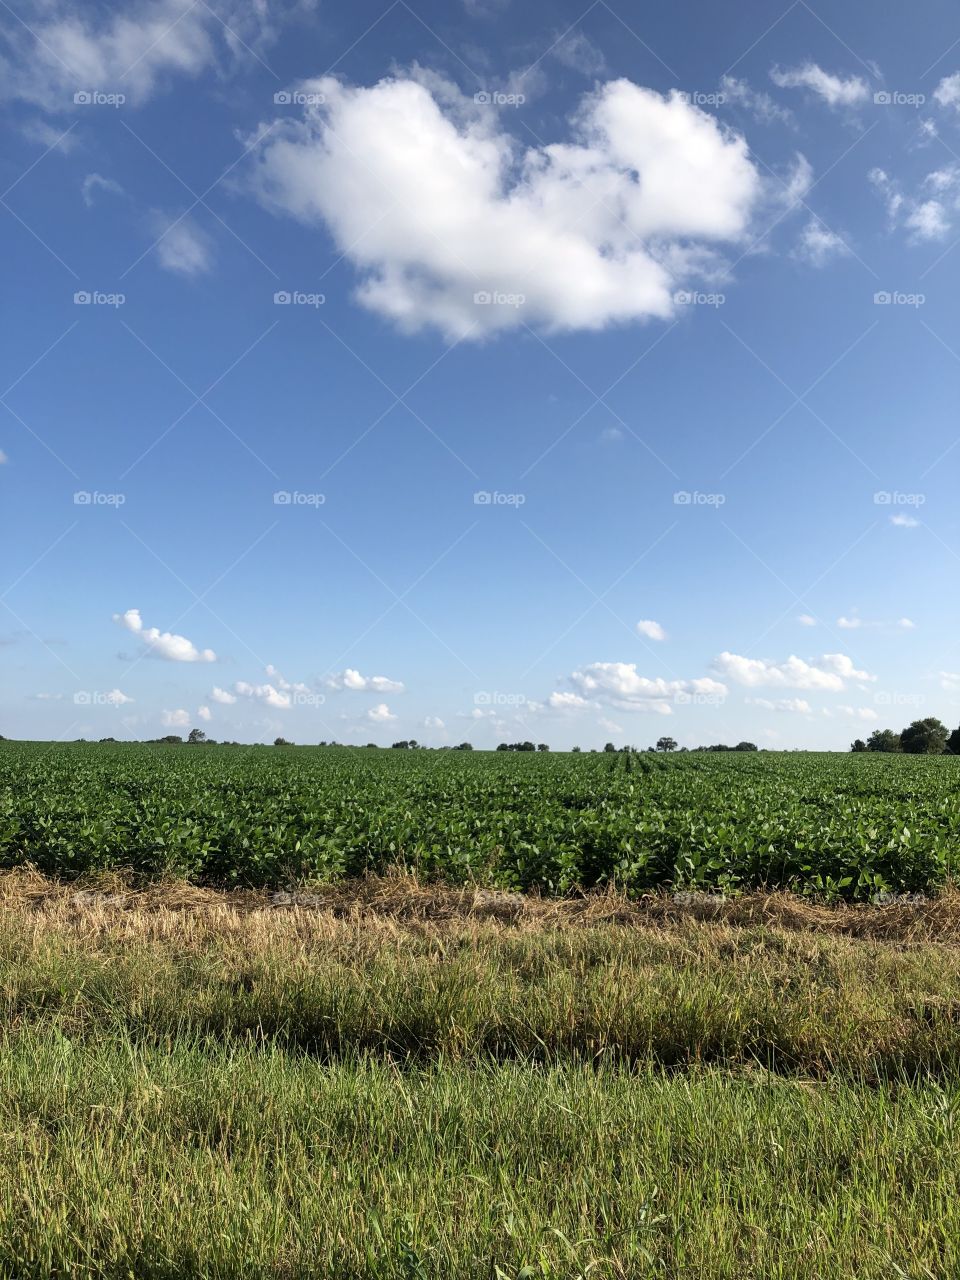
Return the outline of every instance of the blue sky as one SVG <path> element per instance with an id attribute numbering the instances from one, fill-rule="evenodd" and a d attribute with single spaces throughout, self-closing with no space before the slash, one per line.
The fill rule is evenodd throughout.
<path id="1" fill-rule="evenodd" d="M 557 746 L 755 740 L 763 746 L 845 748 L 854 737 L 929 714 L 960 720 L 958 463 L 960 364 L 960 18 L 946 2 L 924 5 L 923 19 L 895 4 L 675 5 L 637 14 L 635 6 L 507 0 L 250 6 L 170 0 L 116 7 L 43 3 L 4 11 L 2 224 L 8 273 L 1 429 L 0 733 L 26 737 L 150 737 L 200 726 L 217 739 L 474 742 L 530 738 Z"/>

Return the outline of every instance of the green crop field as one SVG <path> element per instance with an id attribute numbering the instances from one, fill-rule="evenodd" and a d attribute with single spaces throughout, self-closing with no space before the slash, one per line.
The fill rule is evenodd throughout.
<path id="1" fill-rule="evenodd" d="M 669 755 L 613 753 L 505 753 L 370 749 L 0 742 L 0 866 L 28 863 L 59 876 L 122 868 L 217 885 L 277 885 L 304 880 L 326 880 L 401 867 L 427 878 L 557 894 L 613 883 L 632 893 L 669 887 L 732 891 L 745 888 L 782 887 L 809 894 L 867 900 L 891 893 L 931 891 L 952 876 L 960 847 L 960 758 L 870 754 L 696 753 Z"/>

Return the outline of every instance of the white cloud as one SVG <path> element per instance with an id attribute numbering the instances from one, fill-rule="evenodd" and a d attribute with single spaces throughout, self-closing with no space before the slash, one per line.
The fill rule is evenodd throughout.
<path id="1" fill-rule="evenodd" d="M 624 710 L 637 711 L 649 710 L 662 714 L 672 714 L 672 704 L 697 695 L 719 698 L 725 696 L 727 690 L 725 685 L 708 677 L 689 680 L 666 680 L 660 677 L 652 679 L 639 675 L 634 663 L 612 662 L 595 662 L 571 674 L 570 681 L 582 698 L 607 703 Z"/>
<path id="2" fill-rule="evenodd" d="M 808 614 L 802 614 L 798 616 L 797 621 L 802 625 L 806 627 L 813 627 L 817 625 L 816 619 L 812 616 Z"/>
<path id="3" fill-rule="evenodd" d="M 234 690 L 237 695 L 249 699 L 258 700 L 275 709 L 286 710 L 292 706 L 292 699 L 290 693 L 277 689 L 273 684 L 269 683 L 254 685 L 244 681 L 237 681 L 234 685 Z"/>
<path id="4" fill-rule="evenodd" d="M 562 710 L 574 710 L 589 707 L 591 704 L 579 694 L 568 691 L 554 691 L 548 696 L 548 705 L 551 709 Z"/>
<path id="5" fill-rule="evenodd" d="M 213 258 L 211 240 L 192 220 L 185 218 L 174 220 L 158 214 L 151 221 L 151 228 L 158 238 L 154 248 L 160 264 L 165 269 L 186 277 L 193 277 L 211 270 Z"/>
<path id="6" fill-rule="evenodd" d="M 300 682 L 291 682 L 284 677 L 273 664 L 268 664 L 265 669 L 266 673 L 281 691 L 303 695 L 307 695 L 311 693 L 310 687 L 306 683 Z"/>
<path id="7" fill-rule="evenodd" d="M 902 617 L 897 621 L 897 626 L 902 629 L 909 630 L 915 629 L 916 625 L 914 621 L 907 617 Z"/>
<path id="8" fill-rule="evenodd" d="M 836 625 L 841 629 L 857 629 L 864 625 L 861 619 L 857 617 L 853 617 L 839 616 Z"/>
<path id="9" fill-rule="evenodd" d="M 605 717 L 600 717 L 597 722 L 598 726 L 610 732 L 620 734 L 624 732 L 623 726 Z"/>
<path id="10" fill-rule="evenodd" d="M 131 703 L 135 700 L 116 688 L 115 688 L 104 695 L 104 699 L 109 705 L 116 706 L 120 706 Z"/>
<path id="11" fill-rule="evenodd" d="M 836 691 L 844 689 L 847 679 L 870 681 L 876 678 L 866 672 L 857 670 L 848 656 L 841 654 L 825 654 L 809 663 L 792 654 L 785 662 L 778 663 L 763 659 L 754 659 L 724 651 L 715 660 L 713 666 L 722 676 L 746 687 L 787 687 L 810 690 L 817 689 Z"/>
<path id="12" fill-rule="evenodd" d="M 785 698 L 774 701 L 763 698 L 745 698 L 747 704 L 757 706 L 764 709 L 787 713 L 810 714 L 811 710 L 810 704 L 805 699 L 793 698 Z"/>
<path id="13" fill-rule="evenodd" d="M 501 117 L 449 87 L 442 96 L 414 78 L 388 78 L 371 87 L 351 87 L 329 76 L 299 86 L 324 96 L 324 104 L 277 126 L 257 151 L 254 189 L 266 206 L 310 224 L 324 224 L 362 275 L 359 301 L 410 331 L 433 325 L 453 338 L 476 337 L 526 324 L 554 330 L 599 329 L 616 322 L 672 315 L 674 293 L 681 281 L 719 270 L 714 246 L 743 239 L 765 188 L 744 140 L 674 93 L 666 97 L 620 78 L 586 96 L 571 123 L 571 140 L 522 150 L 515 139 L 500 129 Z M 499 295 L 523 295 L 522 305 L 495 301 Z M 495 299 L 479 305 L 473 299 L 481 291 Z"/>
<path id="14" fill-rule="evenodd" d="M 832 109 L 850 107 L 866 102 L 870 95 L 869 86 L 863 78 L 856 76 L 844 78 L 825 71 L 816 63 L 808 62 L 802 66 L 788 69 L 773 67 L 770 72 L 770 77 L 777 86 L 783 88 L 805 88 L 818 96 Z"/>
<path id="15" fill-rule="evenodd" d="M 667 637 L 665 630 L 658 622 L 651 620 L 641 620 L 635 625 L 638 633 L 646 637 L 655 641 L 664 641 Z"/>
<path id="16" fill-rule="evenodd" d="M 880 168 L 871 169 L 868 174 L 868 180 L 884 201 L 890 228 L 905 227 L 912 243 L 941 240 L 952 230 L 954 215 L 960 207 L 960 164 L 950 164 L 926 174 L 916 195 L 905 194 L 900 183 Z"/>
<path id="17" fill-rule="evenodd" d="M 941 79 L 933 93 L 933 97 L 940 106 L 946 108 L 960 109 L 960 71 Z"/>
<path id="18" fill-rule="evenodd" d="M 113 620 L 138 636 L 144 642 L 151 654 L 170 661 L 189 662 L 216 662 L 216 654 L 210 649 L 199 650 L 192 642 L 182 636 L 167 632 L 162 633 L 156 628 L 144 628 L 138 609 L 128 609 L 124 614 L 113 614 Z"/>
<path id="19" fill-rule="evenodd" d="M 424 727 L 428 729 L 440 731 L 446 728 L 445 723 L 442 719 L 436 716 L 427 716 L 424 720 Z"/>
<path id="20" fill-rule="evenodd" d="M 210 721 L 212 718 L 212 714 L 210 708 L 204 705 L 198 708 L 197 714 L 200 719 L 206 722 Z"/>
<path id="21" fill-rule="evenodd" d="M 593 77 L 602 74 L 606 68 L 606 61 L 602 52 L 582 31 L 576 29 L 567 32 L 558 42 L 554 43 L 550 51 L 551 55 L 563 65 L 575 70 L 588 77 Z"/>
<path id="22" fill-rule="evenodd" d="M 939 674 L 940 687 L 949 692 L 960 692 L 960 673 L 954 672 L 941 671 Z"/>
<path id="23" fill-rule="evenodd" d="M 767 92 L 754 90 L 747 81 L 728 75 L 722 77 L 720 87 L 727 104 L 741 107 L 750 112 L 754 118 L 763 123 L 779 122 L 792 125 L 794 121 L 793 113 L 789 109 L 781 107 Z"/>
<path id="24" fill-rule="evenodd" d="M 791 255 L 815 267 L 821 267 L 837 257 L 849 256 L 850 250 L 842 238 L 824 225 L 819 219 L 812 217 L 802 231 Z"/>
<path id="25" fill-rule="evenodd" d="M 367 719 L 375 723 L 386 723 L 397 720 L 397 716 L 389 711 L 389 707 L 384 703 L 379 703 L 366 712 Z"/>
<path id="26" fill-rule="evenodd" d="M 64 0 L 40 0 L 27 24 L 8 24 L 5 40 L 8 52 L 0 55 L 0 94 L 6 98 L 20 98 L 53 113 L 73 108 L 76 91 L 123 93 L 131 104 L 141 105 L 174 76 L 196 76 L 208 66 L 244 62 L 274 36 L 272 23 L 278 8 L 259 3 L 244 5 L 235 0 L 212 0 L 211 4 L 179 0 L 151 0 L 114 9 L 71 5 Z"/>
<path id="27" fill-rule="evenodd" d="M 404 691 L 405 687 L 403 683 L 383 676 L 363 676 L 358 670 L 347 668 L 341 673 L 328 677 L 325 683 L 330 689 L 337 690 L 384 693 L 400 693 Z"/>
<path id="28" fill-rule="evenodd" d="M 27 141 L 35 143 L 47 150 L 55 150 L 67 155 L 79 144 L 78 131 L 59 125 L 53 125 L 42 119 L 36 118 L 23 123 L 20 130 L 21 134 Z M 2 57 L 0 57 L 0 66 L 2 66 Z"/>
<path id="29" fill-rule="evenodd" d="M 31 695 L 33 699 L 43 701 L 61 701 L 63 697 L 62 693 L 38 692 L 32 695 Z"/>
<path id="30" fill-rule="evenodd" d="M 841 705 L 836 708 L 837 712 L 864 721 L 874 721 L 880 718 L 872 708 L 861 707 L 857 708 L 847 705 Z"/>
<path id="31" fill-rule="evenodd" d="M 0 449 L 0 466 L 8 462 L 8 456 Z"/>
<path id="32" fill-rule="evenodd" d="M 165 727 L 172 728 L 179 728 L 188 727 L 191 722 L 189 712 L 184 709 L 178 709 L 176 710 L 164 710 L 161 714 L 161 722 Z"/>
<path id="33" fill-rule="evenodd" d="M 210 696 L 211 700 L 222 705 L 231 705 L 236 703 L 237 699 L 236 695 L 218 687 L 214 687 L 211 692 Z"/>
<path id="34" fill-rule="evenodd" d="M 918 519 L 905 513 L 896 513 L 890 517 L 890 522 L 895 526 L 909 528 L 917 527 L 920 523 Z"/>
<path id="35" fill-rule="evenodd" d="M 84 204 L 89 208 L 95 204 L 94 193 L 99 190 L 109 194 L 124 195 L 124 188 L 113 179 L 106 178 L 97 173 L 91 173 L 85 176 L 81 185 L 81 194 Z"/>

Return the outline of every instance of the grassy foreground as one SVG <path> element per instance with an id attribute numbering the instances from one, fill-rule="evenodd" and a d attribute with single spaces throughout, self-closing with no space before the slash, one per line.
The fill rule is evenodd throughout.
<path id="1" fill-rule="evenodd" d="M 610 895 L 573 904 L 422 888 L 407 880 L 370 881 L 306 896 L 218 895 L 178 885 L 136 893 L 114 883 L 93 891 L 18 873 L 0 878 L 0 1276 L 405 1278 L 635 1277 L 918 1278 L 960 1274 L 960 899 L 913 906 L 819 910 L 785 897 L 631 904 Z"/>

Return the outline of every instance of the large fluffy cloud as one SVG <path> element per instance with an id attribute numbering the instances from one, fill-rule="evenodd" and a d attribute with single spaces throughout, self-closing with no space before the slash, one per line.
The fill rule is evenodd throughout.
<path id="1" fill-rule="evenodd" d="M 613 662 L 595 662 L 571 674 L 570 681 L 579 696 L 579 702 L 554 700 L 563 699 L 564 695 L 553 695 L 549 701 L 552 706 L 574 706 L 600 702 L 633 711 L 652 711 L 662 714 L 671 714 L 674 703 L 690 701 L 694 697 L 721 699 L 727 694 L 726 685 L 709 677 L 687 680 L 677 679 L 649 678 L 638 674 L 635 663 Z"/>
<path id="2" fill-rule="evenodd" d="M 199 650 L 188 638 L 169 632 L 160 632 L 157 627 L 145 628 L 138 609 L 132 608 L 121 614 L 113 614 L 113 621 L 121 625 L 131 632 L 139 636 L 153 656 L 172 661 L 187 662 L 216 662 L 216 654 L 210 649 Z"/>
<path id="3" fill-rule="evenodd" d="M 254 187 L 264 204 L 309 224 L 324 224 L 363 277 L 358 291 L 362 302 L 411 331 L 432 324 L 453 337 L 478 336 L 526 323 L 556 330 L 598 329 L 613 322 L 670 315 L 677 286 L 717 267 L 714 247 L 743 238 L 764 188 L 744 140 L 674 92 L 665 96 L 620 78 L 587 95 L 571 122 L 570 140 L 524 150 L 498 126 L 498 113 L 434 79 L 388 78 L 370 87 L 350 87 L 332 76 L 299 86 L 317 101 L 298 119 L 278 124 L 256 153 Z"/>
<path id="4" fill-rule="evenodd" d="M 724 651 L 714 661 L 714 668 L 722 677 L 743 686 L 754 687 L 793 688 L 811 690 L 839 691 L 845 688 L 848 680 L 871 681 L 877 678 L 864 671 L 858 670 L 850 658 L 843 654 L 826 654 L 808 662 L 794 655 L 779 663 L 764 659 L 755 659 Z"/>

